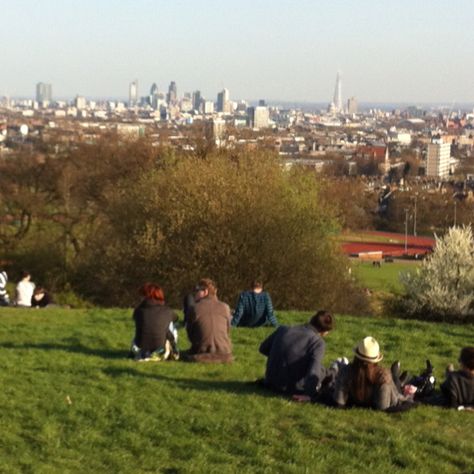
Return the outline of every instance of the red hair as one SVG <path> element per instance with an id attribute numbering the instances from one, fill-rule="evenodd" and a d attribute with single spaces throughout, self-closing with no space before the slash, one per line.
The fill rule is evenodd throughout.
<path id="1" fill-rule="evenodd" d="M 165 301 L 163 289 L 157 284 L 151 283 L 145 283 L 141 289 L 140 288 L 140 293 L 147 299 L 152 299 L 164 304 L 164 299 Z"/>

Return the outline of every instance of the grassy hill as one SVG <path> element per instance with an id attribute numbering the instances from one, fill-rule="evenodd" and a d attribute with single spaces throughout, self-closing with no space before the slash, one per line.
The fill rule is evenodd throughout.
<path id="1" fill-rule="evenodd" d="M 0 471 L 5 472 L 65 473 L 71 472 L 250 473 L 270 472 L 287 473 L 414 472 L 471 472 L 474 466 L 473 434 L 474 414 L 431 407 L 421 407 L 407 413 L 391 415 L 360 409 L 336 410 L 317 405 L 295 403 L 263 391 L 250 383 L 263 374 L 265 360 L 258 352 L 259 343 L 272 329 L 266 328 L 253 330 L 237 329 L 232 332 L 236 358 L 234 365 L 208 366 L 177 362 L 155 363 L 136 363 L 125 358 L 133 330 L 130 310 L 69 310 L 61 309 L 26 310 L 0 309 L 1 412 Z M 336 329 L 327 339 L 326 364 L 341 354 L 350 357 L 356 340 L 370 334 L 380 340 L 387 366 L 397 357 L 410 372 L 420 372 L 426 357 L 431 357 L 439 379 L 447 363 L 456 361 L 460 347 L 472 342 L 473 326 L 455 326 L 388 319 L 375 319 L 338 316 Z M 284 324 L 306 321 L 309 313 L 279 313 Z M 187 347 L 186 336 L 180 331 L 182 349 Z"/>

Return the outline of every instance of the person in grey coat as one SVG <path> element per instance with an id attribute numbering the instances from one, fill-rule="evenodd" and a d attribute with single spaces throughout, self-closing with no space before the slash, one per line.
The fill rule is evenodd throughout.
<path id="1" fill-rule="evenodd" d="M 334 319 L 331 314 L 326 311 L 319 311 L 310 320 L 308 324 L 293 326 L 281 326 L 266 339 L 262 343 L 259 350 L 263 355 L 267 356 L 267 362 L 264 382 L 267 387 L 278 392 L 289 394 L 304 394 L 310 397 L 316 396 L 330 371 L 324 368 L 322 363 L 325 351 L 325 343 L 323 339 L 334 327 Z"/>

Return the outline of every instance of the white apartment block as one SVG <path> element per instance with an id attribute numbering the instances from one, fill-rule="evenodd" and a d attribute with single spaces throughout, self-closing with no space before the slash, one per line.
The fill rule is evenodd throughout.
<path id="1" fill-rule="evenodd" d="M 427 150 L 427 160 L 426 175 L 432 177 L 445 177 L 449 176 L 450 166 L 450 159 L 451 161 L 450 153 L 451 145 L 448 143 L 429 143 Z"/>

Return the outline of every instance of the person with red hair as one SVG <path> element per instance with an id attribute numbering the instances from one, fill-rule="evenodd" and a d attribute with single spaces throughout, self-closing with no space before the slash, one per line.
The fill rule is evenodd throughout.
<path id="1" fill-rule="evenodd" d="M 158 284 L 152 283 L 145 283 L 139 292 L 144 298 L 140 304 L 136 307 L 133 313 L 133 317 L 135 324 L 135 335 L 131 349 L 131 354 L 136 361 L 159 361 L 168 359 L 179 360 L 179 352 L 177 346 L 177 333 L 174 324 L 178 319 L 177 315 L 165 304 L 164 292 Z"/>

